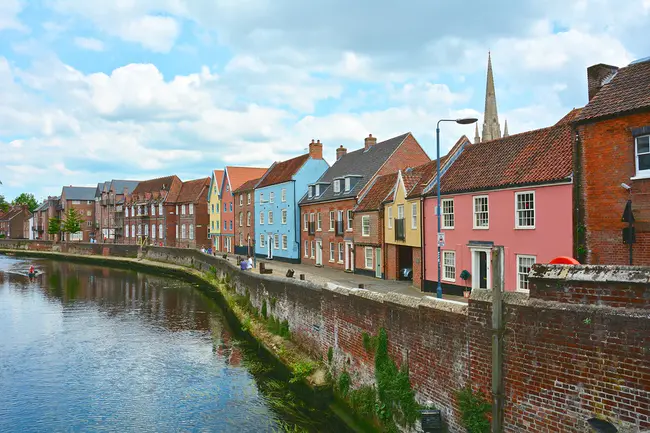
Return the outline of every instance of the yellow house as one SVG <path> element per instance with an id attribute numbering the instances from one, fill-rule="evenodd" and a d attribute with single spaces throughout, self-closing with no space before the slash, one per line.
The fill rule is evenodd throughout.
<path id="1" fill-rule="evenodd" d="M 210 218 L 209 235 L 212 241 L 212 248 L 216 251 L 220 251 L 220 247 L 219 243 L 221 228 L 221 220 L 220 216 L 221 206 L 221 199 L 220 194 L 224 171 L 222 170 L 214 170 L 212 174 L 208 199 L 208 210 Z"/>

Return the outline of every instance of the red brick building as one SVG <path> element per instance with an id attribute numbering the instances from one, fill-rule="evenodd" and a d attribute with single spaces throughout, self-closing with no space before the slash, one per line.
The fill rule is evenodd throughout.
<path id="1" fill-rule="evenodd" d="M 124 237 L 124 209 L 123 205 L 125 196 L 131 193 L 140 181 L 122 180 L 112 180 L 98 184 L 95 195 L 95 203 L 96 225 L 98 228 L 98 242 L 104 241 L 113 243 L 117 242 L 121 242 Z"/>
<path id="2" fill-rule="evenodd" d="M 161 178 L 153 179 L 140 182 L 131 194 L 126 194 L 124 202 L 124 235 L 123 242 L 129 244 L 137 244 L 141 243 L 168 246 L 175 246 L 178 237 L 177 226 L 176 202 L 184 182 L 174 175 Z"/>
<path id="3" fill-rule="evenodd" d="M 384 234 L 383 201 L 388 197 L 396 182 L 397 172 L 387 175 L 376 177 L 372 184 L 368 187 L 367 192 L 359 199 L 359 203 L 354 207 L 354 228 L 353 233 L 355 253 L 355 268 L 353 272 L 384 279 L 385 273 L 384 259 L 385 255 L 384 242 Z"/>
<path id="4" fill-rule="evenodd" d="M 62 239 L 69 241 L 89 242 L 93 239 L 96 239 L 97 230 L 95 226 L 95 196 L 96 188 L 90 187 L 79 187 L 69 186 L 63 188 L 57 208 L 57 215 L 63 222 L 69 209 L 75 209 L 81 217 L 81 231 L 73 234 L 65 233 Z"/>
<path id="5" fill-rule="evenodd" d="M 211 244 L 209 233 L 208 193 L 210 184 L 210 178 L 204 178 L 183 182 L 180 192 L 176 198 L 175 207 L 175 211 L 177 216 L 179 229 L 177 231 L 181 234 L 177 238 L 175 246 L 186 248 L 208 248 Z"/>
<path id="6" fill-rule="evenodd" d="M 573 124 L 578 134 L 575 147 L 576 154 L 574 171 L 576 178 L 574 196 L 577 201 L 576 224 L 576 254 L 582 263 L 597 264 L 629 264 L 631 259 L 635 265 L 650 265 L 650 57 L 622 68 L 601 64 L 587 68 L 589 102 L 574 120 Z M 631 254 L 629 244 L 623 239 L 629 223 L 622 220 L 629 202 L 634 219 L 633 225 L 636 233 Z"/>
<path id="7" fill-rule="evenodd" d="M 12 239 L 28 239 L 31 228 L 29 225 L 29 221 L 32 215 L 27 206 L 25 205 L 17 205 L 12 207 L 5 213 L 0 213 L 0 237 Z"/>
<path id="8" fill-rule="evenodd" d="M 353 210 L 356 206 L 358 198 L 363 195 L 367 187 L 376 177 L 395 172 L 400 169 L 425 163 L 430 159 L 410 132 L 379 143 L 376 138 L 371 135 L 364 140 L 364 147 L 349 153 L 341 146 L 337 151 L 337 160 L 321 177 L 318 181 L 308 187 L 307 193 L 300 202 L 302 231 L 301 243 L 303 249 L 301 260 L 305 263 L 351 271 L 355 270 L 354 225 Z M 334 261 L 328 261 L 332 254 L 331 248 L 334 248 Z"/>
<path id="9" fill-rule="evenodd" d="M 61 198 L 54 196 L 49 196 L 34 212 L 34 225 L 33 229 L 35 234 L 34 238 L 41 240 L 55 240 L 56 235 L 51 235 L 48 233 L 49 225 L 49 220 L 57 215 L 57 207 Z"/>
<path id="10" fill-rule="evenodd" d="M 253 255 L 255 251 L 254 242 L 255 244 L 255 210 L 254 189 L 261 179 L 259 178 L 247 181 L 234 191 L 234 195 L 235 237 L 235 243 L 234 252 L 243 255 Z"/>

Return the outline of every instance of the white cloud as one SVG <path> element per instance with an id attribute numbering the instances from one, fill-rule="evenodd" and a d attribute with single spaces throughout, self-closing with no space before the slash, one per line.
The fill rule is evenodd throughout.
<path id="1" fill-rule="evenodd" d="M 23 8 L 23 2 L 20 0 L 2 0 L 0 3 L 0 31 L 10 29 L 24 31 L 26 30 L 25 26 L 18 20 L 18 16 Z"/>
<path id="2" fill-rule="evenodd" d="M 81 48 L 92 51 L 104 51 L 104 43 L 98 39 L 92 38 L 80 37 L 76 37 L 74 40 L 75 44 Z"/>
<path id="3" fill-rule="evenodd" d="M 174 18 L 157 16 L 146 15 L 120 24 L 112 31 L 118 36 L 127 41 L 140 43 L 144 47 L 156 52 L 168 52 L 172 47 L 180 32 L 180 27 L 178 23 Z"/>

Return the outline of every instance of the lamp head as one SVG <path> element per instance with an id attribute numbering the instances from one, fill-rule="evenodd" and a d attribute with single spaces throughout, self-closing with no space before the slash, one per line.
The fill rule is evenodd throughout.
<path id="1" fill-rule="evenodd" d="M 471 124 L 472 124 L 478 121 L 478 119 L 476 118 L 461 118 L 459 119 L 455 119 L 456 123 L 464 125 Z"/>
<path id="2" fill-rule="evenodd" d="M 625 183 L 621 183 L 621 185 L 620 186 L 625 189 L 629 191 L 630 189 L 631 191 L 631 186 L 630 186 Z"/>

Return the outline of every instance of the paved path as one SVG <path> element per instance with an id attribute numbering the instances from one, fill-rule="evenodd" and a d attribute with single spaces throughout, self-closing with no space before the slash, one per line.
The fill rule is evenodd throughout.
<path id="1" fill-rule="evenodd" d="M 271 260 L 257 258 L 256 263 L 257 267 L 252 271 L 258 274 L 260 262 L 264 262 L 266 267 L 273 270 L 273 275 L 284 277 L 288 269 L 292 269 L 295 271 L 294 278 L 298 279 L 300 274 L 305 274 L 305 280 L 324 286 L 328 283 L 334 283 L 340 286 L 351 288 L 358 288 L 359 284 L 363 284 L 365 289 L 383 293 L 388 293 L 392 292 L 417 297 L 432 296 L 436 297 L 434 293 L 423 292 L 407 281 L 400 281 L 384 280 L 325 267 L 317 267 L 312 265 L 300 264 L 293 264 Z M 467 302 L 467 300 L 461 296 L 447 295 L 443 295 L 444 299 Z M 235 262 L 237 256 L 230 254 L 228 259 Z"/>

